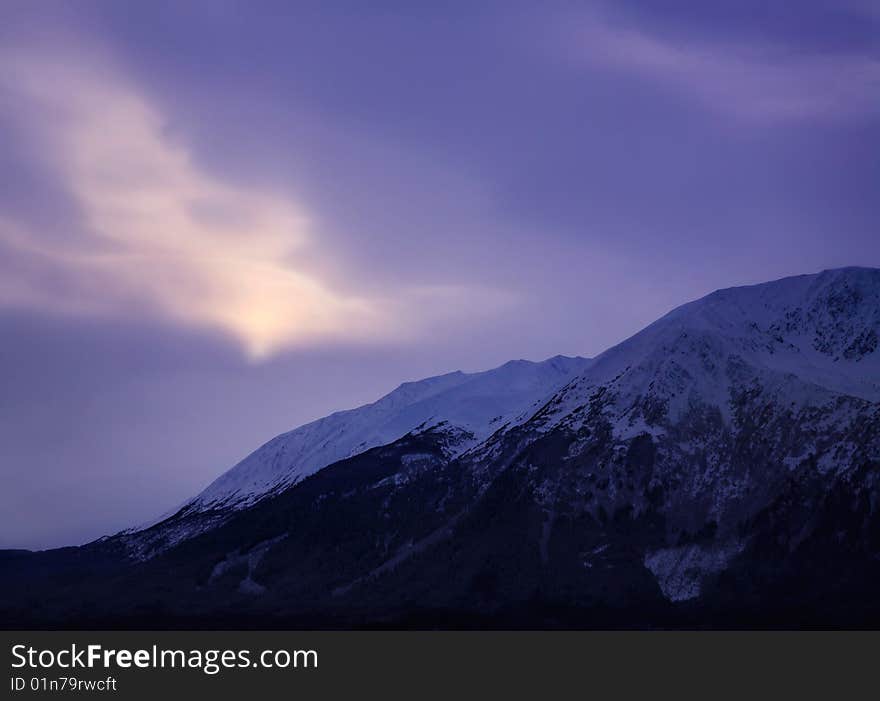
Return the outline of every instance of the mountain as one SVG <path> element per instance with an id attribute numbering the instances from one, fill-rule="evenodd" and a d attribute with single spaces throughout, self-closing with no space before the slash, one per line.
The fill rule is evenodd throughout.
<path id="1" fill-rule="evenodd" d="M 880 328 L 880 271 L 853 268 L 791 278 L 752 287 L 722 290 L 677 309 L 600 357 L 525 425 L 515 451 L 554 439 L 566 447 L 545 470 L 537 470 L 528 480 L 549 529 L 560 511 L 574 517 L 625 512 L 635 519 L 662 516 L 663 534 L 644 550 L 642 560 L 668 599 L 677 601 L 697 598 L 706 579 L 724 570 L 754 542 L 750 522 L 783 498 L 784 490 L 810 479 L 823 483 L 822 490 L 845 482 L 853 491 L 852 498 L 866 498 L 874 483 L 860 484 L 853 478 L 862 470 L 875 470 L 880 455 L 880 354 L 877 350 Z M 477 463 L 493 464 L 510 448 L 508 440 L 483 445 Z M 808 531 L 808 524 L 797 522 L 785 537 L 793 548 Z M 545 448 L 539 458 L 545 464 L 553 453 Z M 706 540 L 694 534 L 712 534 Z"/>
<path id="2" fill-rule="evenodd" d="M 448 449 L 450 456 L 464 451 L 529 411 L 534 412 L 547 397 L 590 365 L 588 358 L 557 356 L 543 362 L 511 361 L 493 370 L 471 374 L 456 372 L 404 384 L 374 403 L 352 410 L 338 412 L 276 437 L 219 477 L 189 504 L 195 511 L 228 506 L 240 508 L 254 503 L 267 495 L 291 485 L 325 466 L 395 440 L 414 430 L 436 429 L 448 436 Z"/>
<path id="3" fill-rule="evenodd" d="M 396 440 L 411 432 L 431 430 L 442 442 L 444 454 L 451 458 L 530 415 L 561 387 L 589 366 L 590 359 L 559 355 L 542 362 L 515 360 L 489 371 L 474 373 L 455 372 L 404 384 L 375 402 L 352 410 L 338 412 L 275 437 L 219 477 L 202 492 L 174 511 L 155 521 L 122 533 L 131 556 L 146 558 L 222 523 L 235 511 L 252 505 L 295 484 L 323 467 Z"/>
<path id="4" fill-rule="evenodd" d="M 142 531 L 115 536 L 81 548 L 41 553 L 0 552 L 0 613 L 13 624 L 154 625 L 332 627 L 870 627 L 880 624 L 880 349 L 880 269 L 848 268 L 719 291 L 684 305 L 593 360 L 556 358 L 539 364 L 520 361 L 477 375 L 452 374 L 402 386 L 375 404 L 334 415 L 276 438 L 232 469 L 171 518 Z"/>

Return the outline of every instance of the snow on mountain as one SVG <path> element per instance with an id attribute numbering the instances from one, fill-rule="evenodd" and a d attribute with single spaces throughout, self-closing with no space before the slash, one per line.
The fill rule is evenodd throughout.
<path id="1" fill-rule="evenodd" d="M 521 428 L 517 454 L 548 436 L 570 436 L 566 454 L 553 458 L 562 472 L 535 478 L 533 488 L 547 514 L 571 506 L 558 503 L 559 493 L 591 494 L 593 512 L 600 503 L 607 514 L 625 507 L 641 514 L 661 507 L 666 519 L 667 542 L 644 556 L 667 598 L 678 601 L 699 596 L 703 580 L 720 571 L 745 547 L 740 525 L 769 504 L 780 484 L 814 474 L 844 478 L 880 458 L 880 269 L 846 268 L 746 287 L 721 290 L 676 309 L 632 337 L 597 357 L 580 376 L 569 383 Z M 512 452 L 503 438 L 487 442 L 472 454 L 476 473 L 488 483 Z M 716 540 L 710 545 L 680 544 L 681 534 L 695 531 L 710 523 Z M 638 484 L 649 485 L 648 493 L 639 494 Z M 596 483 L 602 485 L 602 497 L 596 497 Z M 589 467 L 564 469 L 564 464 Z"/>
<path id="2" fill-rule="evenodd" d="M 627 340 L 598 356 L 586 371 L 562 390 L 539 420 L 547 426 L 570 418 L 601 387 L 614 390 L 621 413 L 638 402 L 653 401 L 664 406 L 672 417 L 679 416 L 696 402 L 718 408 L 729 419 L 731 390 L 743 381 L 742 367 L 761 374 L 767 384 L 785 377 L 797 377 L 803 386 L 802 403 L 824 390 L 875 402 L 880 400 L 880 352 L 876 352 L 880 333 L 880 269 L 844 268 L 751 286 L 719 290 L 696 301 L 682 305 Z"/>
<path id="3" fill-rule="evenodd" d="M 456 454 L 479 442 L 507 424 L 537 410 L 546 399 L 572 378 L 589 366 L 590 360 L 579 357 L 556 356 L 543 362 L 511 361 L 493 370 L 469 374 L 460 371 L 403 384 L 378 401 L 355 409 L 338 412 L 278 436 L 265 444 L 217 479 L 185 507 L 191 511 L 222 507 L 242 508 L 279 489 L 290 485 L 332 463 L 395 440 L 410 432 L 441 426 L 447 435 L 449 454 Z"/>
<path id="4" fill-rule="evenodd" d="M 96 559 L 62 556 L 65 569 L 81 560 L 92 585 L 113 586 L 114 596 L 92 595 L 92 601 L 159 611 L 157 599 L 174 612 L 215 611 L 303 612 L 311 622 L 317 610 L 337 614 L 360 610 L 385 621 L 409 607 L 488 614 L 540 610 L 547 603 L 554 625 L 563 610 L 588 612 L 591 625 L 648 620 L 724 626 L 746 614 L 763 623 L 788 610 L 796 623 L 862 621 L 846 617 L 867 609 L 879 621 L 880 540 L 880 270 L 849 268 L 716 292 L 676 309 L 594 360 L 557 357 L 541 363 L 514 361 L 482 374 L 454 373 L 404 385 L 373 404 L 327 417 L 277 437 L 237 465 L 176 514 L 154 527 L 88 546 Z M 42 561 L 36 561 L 16 591 L 28 614 L 53 591 L 33 592 L 46 578 Z M 128 580 L 93 575 L 93 565 L 121 555 Z M 594 618 L 607 607 L 612 618 Z"/>
<path id="5" fill-rule="evenodd" d="M 821 472 L 846 471 L 861 459 L 875 459 L 880 412 L 880 270 L 849 268 L 783 279 L 759 285 L 721 290 L 678 308 L 595 359 L 556 357 L 540 363 L 513 361 L 491 371 L 472 374 L 458 372 L 404 384 L 375 403 L 331 415 L 274 438 L 224 474 L 158 528 L 129 533 L 128 549 L 141 560 L 225 522 L 233 510 L 245 508 L 336 462 L 430 429 L 449 458 L 457 456 L 472 468 L 479 484 L 486 486 L 518 456 L 532 455 L 560 468 L 560 475 L 533 474 L 540 507 L 550 514 L 571 506 L 556 501 L 562 492 L 591 496 L 592 517 L 621 508 L 659 508 L 644 495 L 630 493 L 641 481 L 653 490 L 661 485 L 669 527 L 690 531 L 710 522 L 719 524 L 719 544 L 710 550 L 653 549 L 644 560 L 672 597 L 694 594 L 709 569 L 721 567 L 742 547 L 731 524 L 764 504 L 765 487 L 755 480 L 780 480 L 808 464 Z M 546 447 L 531 447 L 560 435 L 572 441 L 565 454 L 549 455 Z M 626 468 L 632 450 L 646 450 L 653 456 L 645 466 L 636 459 Z"/>

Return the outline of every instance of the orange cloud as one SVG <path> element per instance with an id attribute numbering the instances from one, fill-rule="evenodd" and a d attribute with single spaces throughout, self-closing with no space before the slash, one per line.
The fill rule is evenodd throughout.
<path id="1" fill-rule="evenodd" d="M 107 68 L 34 52 L 5 50 L 0 57 L 0 82 L 6 103 L 22 114 L 38 115 L 33 125 L 63 182 L 82 213 L 89 238 L 86 246 L 47 245 L 15 223 L 0 221 L 0 240 L 8 246 L 33 256 L 82 281 L 76 301 L 55 299 L 33 279 L 21 278 L 0 287 L 5 303 L 50 305 L 67 312 L 102 313 L 134 303 L 181 323 L 218 329 L 234 336 L 252 358 L 264 357 L 283 348 L 329 340 L 369 340 L 395 333 L 394 316 L 386 303 L 341 292 L 296 261 L 297 253 L 315 244 L 309 216 L 302 205 L 267 191 L 228 185 L 198 165 L 185 148 L 168 138 L 163 117 L 144 95 Z"/>

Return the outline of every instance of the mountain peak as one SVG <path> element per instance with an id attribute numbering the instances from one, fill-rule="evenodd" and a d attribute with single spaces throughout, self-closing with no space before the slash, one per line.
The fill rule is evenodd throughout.
<path id="1" fill-rule="evenodd" d="M 338 412 L 275 437 L 218 478 L 186 507 L 199 509 L 248 505 L 297 481 L 330 464 L 378 446 L 392 442 L 411 432 L 440 426 L 450 436 L 449 450 L 464 450 L 514 420 L 535 411 L 546 399 L 589 364 L 588 359 L 557 356 L 542 362 L 515 360 L 489 371 L 470 373 L 457 371 L 402 384 L 379 400 L 355 409 Z"/>
<path id="2" fill-rule="evenodd" d="M 849 267 L 792 277 L 756 285 L 722 289 L 677 308 L 633 336 L 593 359 L 556 355 L 538 363 L 518 358 L 489 371 L 470 373 L 457 371 L 402 384 L 372 404 L 336 413 L 277 436 L 214 481 L 184 508 L 188 511 L 247 506 L 293 484 L 328 465 L 394 441 L 412 432 L 437 429 L 448 436 L 445 449 L 456 455 L 503 430 L 526 423 L 539 413 L 539 423 L 550 425 L 589 405 L 590 397 L 601 388 L 611 389 L 621 407 L 652 401 L 676 415 L 696 401 L 716 407 L 727 417 L 732 388 L 742 382 L 742 367 L 765 378 L 796 375 L 805 386 L 874 401 L 880 398 L 880 269 Z M 628 420 L 626 432 L 642 425 Z"/>
<path id="3" fill-rule="evenodd" d="M 574 408 L 586 406 L 594 393 L 606 387 L 617 397 L 620 404 L 644 402 L 646 397 L 675 415 L 685 412 L 694 401 L 714 406 L 729 419 L 731 390 L 742 383 L 742 367 L 769 382 L 786 375 L 797 376 L 807 391 L 830 392 L 876 402 L 880 396 L 880 270 L 868 268 L 846 268 L 781 279 L 756 285 L 722 289 L 678 307 L 633 336 L 598 356 L 556 399 L 553 410 L 545 412 L 540 421 L 548 425 L 568 417 Z"/>
<path id="4" fill-rule="evenodd" d="M 283 615 L 300 612 L 310 621 L 323 612 L 335 624 L 357 611 L 384 622 L 425 605 L 444 613 L 472 612 L 485 622 L 487 611 L 539 612 L 539 624 L 560 621 L 560 611 L 581 612 L 581 621 L 638 621 L 722 624 L 790 611 L 795 625 L 832 620 L 863 622 L 862 610 L 877 612 L 876 592 L 880 577 L 880 351 L 877 347 L 880 277 L 877 270 L 848 268 L 715 292 L 670 313 L 594 360 L 556 356 L 540 363 L 518 360 L 482 373 L 451 373 L 404 385 L 374 403 L 327 417 L 275 438 L 223 476 L 180 513 L 147 531 L 127 533 L 92 546 L 85 556 L 57 558 L 68 582 L 73 561 L 80 562 L 85 582 L 105 584 L 106 560 L 126 554 L 109 596 L 91 593 L 88 600 L 139 612 L 168 592 L 173 612 L 189 617 L 194 609 L 227 616 L 231 606 Z M 30 616 L 35 598 L 45 602 L 46 566 L 42 555 L 13 591 Z M 176 550 L 181 541 L 212 528 L 216 534 Z M 149 569 L 129 562 L 160 556 L 170 557 Z M 614 618 L 596 618 L 605 608 Z"/>

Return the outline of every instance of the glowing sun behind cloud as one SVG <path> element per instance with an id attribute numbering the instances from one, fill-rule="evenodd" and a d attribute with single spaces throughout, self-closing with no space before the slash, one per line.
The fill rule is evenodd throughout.
<path id="1" fill-rule="evenodd" d="M 219 330 L 234 336 L 252 358 L 262 358 L 283 348 L 330 340 L 368 340 L 390 332 L 391 316 L 379 301 L 344 294 L 297 262 L 296 254 L 316 244 L 303 206 L 272 193 L 226 184 L 199 166 L 188 151 L 168 138 L 162 116 L 141 93 L 104 67 L 33 52 L 7 50 L 0 53 L 0 89 L 3 109 L 38 116 L 28 128 L 36 131 L 47 156 L 81 213 L 87 237 L 75 245 L 49 244 L 14 221 L 0 219 L 0 241 L 13 250 L 34 257 L 83 283 L 77 299 L 56 299 L 56 308 L 75 313 L 102 313 L 135 303 L 139 308 L 182 323 Z M 22 277 L 0 286 L 0 301 L 46 306 L 47 292 L 35 281 Z"/>

